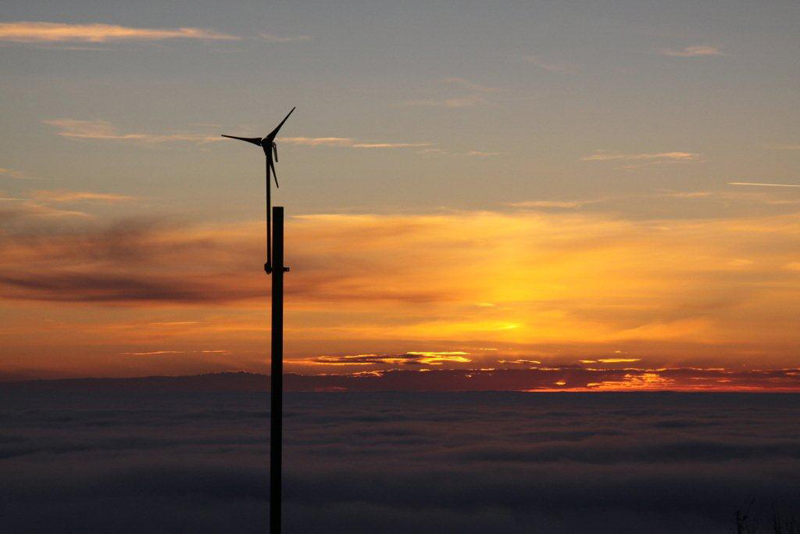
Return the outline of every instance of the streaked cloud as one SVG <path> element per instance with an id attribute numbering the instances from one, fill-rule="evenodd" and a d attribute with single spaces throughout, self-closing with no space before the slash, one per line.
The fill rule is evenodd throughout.
<path id="1" fill-rule="evenodd" d="M 283 137 L 280 139 L 281 143 L 298 145 L 315 146 L 325 146 L 348 147 L 352 147 L 356 142 L 353 138 L 333 137 Z"/>
<path id="2" fill-rule="evenodd" d="M 704 199 L 712 196 L 714 193 L 707 191 L 664 191 L 663 195 L 671 198 L 686 199 Z"/>
<path id="3" fill-rule="evenodd" d="M 505 152 L 498 152 L 482 151 L 472 150 L 474 151 L 469 151 L 465 154 L 468 156 L 480 158 L 488 158 L 508 154 Z"/>
<path id="4" fill-rule="evenodd" d="M 4 177 L 11 178 L 17 180 L 27 180 L 31 178 L 19 170 L 0 167 L 0 177 Z"/>
<path id="5" fill-rule="evenodd" d="M 728 182 L 728 185 L 739 186 L 767 187 L 790 188 L 800 188 L 800 184 L 763 183 L 759 182 Z"/>
<path id="6" fill-rule="evenodd" d="M 412 148 L 425 147 L 430 146 L 430 143 L 365 143 L 356 143 L 351 146 L 354 148 Z"/>
<path id="7" fill-rule="evenodd" d="M 466 96 L 453 97 L 438 99 L 421 99 L 404 101 L 401 105 L 408 106 L 434 107 L 455 108 L 461 108 L 470 107 L 478 105 L 493 105 L 489 100 L 479 95 L 468 95 Z"/>
<path id="8" fill-rule="evenodd" d="M 0 295 L 14 299 L 37 295 L 34 300 L 79 303 L 107 303 L 122 302 L 132 304 L 230 302 L 245 300 L 259 293 L 257 286 L 241 285 L 236 289 L 229 283 L 239 275 L 230 266 L 237 263 L 241 252 L 228 251 L 222 267 L 218 259 L 193 274 L 182 274 L 173 270 L 176 260 L 203 249 L 210 254 L 221 244 L 212 234 L 200 235 L 151 222 L 128 220 L 106 227 L 81 226 L 71 227 L 52 226 L 49 237 L 39 234 L 35 240 L 19 238 L 33 232 L 41 232 L 37 219 L 71 215 L 87 217 L 84 213 L 63 211 L 40 206 L 32 213 L 18 216 L 18 234 L 7 234 L 1 239 L 5 252 L 4 260 L 0 266 Z M 39 263 L 39 272 L 26 272 L 23 265 L 27 262 Z M 243 244 L 233 236 L 228 236 L 234 243 L 234 250 Z M 218 266 L 210 272 L 202 273 L 212 263 Z"/>
<path id="9" fill-rule="evenodd" d="M 150 351 L 128 352 L 121 352 L 120 355 L 139 356 L 165 356 L 176 355 L 199 354 L 218 354 L 225 355 L 230 354 L 230 350 L 220 349 L 216 349 L 214 350 L 156 350 Z"/>
<path id="10" fill-rule="evenodd" d="M 724 54 L 716 47 L 705 45 L 700 45 L 698 46 L 688 46 L 681 49 L 661 49 L 657 52 L 661 55 L 671 57 L 682 57 L 686 58 L 691 57 L 696 57 L 719 56 Z"/>
<path id="11" fill-rule="evenodd" d="M 523 201 L 507 203 L 508 206 L 518 208 L 545 209 L 555 208 L 558 209 L 576 209 L 586 205 L 601 202 L 601 200 L 585 200 L 563 201 L 539 200 L 531 200 L 529 201 Z"/>
<path id="12" fill-rule="evenodd" d="M 189 142 L 200 144 L 218 142 L 224 139 L 217 135 L 190 133 L 151 134 L 147 133 L 121 133 L 116 126 L 105 120 L 80 120 L 65 118 L 42 121 L 45 123 L 55 127 L 59 130 L 58 135 L 69 138 L 111 141 L 128 141 L 146 144 L 154 144 L 178 142 Z"/>
<path id="13" fill-rule="evenodd" d="M 617 363 L 632 363 L 641 361 L 641 358 L 601 358 L 597 359 L 583 359 L 578 361 L 585 364 L 600 363 L 610 364 Z"/>
<path id="14" fill-rule="evenodd" d="M 358 141 L 353 138 L 333 137 L 319 137 L 315 138 L 305 137 L 288 137 L 281 138 L 280 142 L 294 145 L 315 146 L 325 146 L 364 149 L 408 148 L 430 147 L 431 143 L 398 143 L 376 142 L 368 142 Z"/>
<path id="15" fill-rule="evenodd" d="M 433 97 L 407 100 L 400 104 L 404 106 L 439 107 L 456 109 L 481 105 L 496 106 L 494 102 L 487 97 L 491 94 L 497 92 L 500 88 L 475 83 L 466 79 L 457 77 L 442 79 L 432 91 L 437 96 Z"/>
<path id="16" fill-rule="evenodd" d="M 701 155 L 697 153 L 674 151 L 676 152 L 647 153 L 629 154 L 608 152 L 604 150 L 596 150 L 590 155 L 583 157 L 581 161 L 696 161 L 700 159 Z"/>
<path id="17" fill-rule="evenodd" d="M 27 199 L 19 198 L 4 198 L 0 204 L 0 220 L 5 224 L 20 223 L 24 224 L 30 221 L 70 218 L 91 219 L 92 215 L 81 211 L 60 209 Z M 10 201 L 14 203 L 4 205 L 4 204 Z"/>
<path id="18" fill-rule="evenodd" d="M 200 321 L 170 321 L 166 322 L 153 322 L 149 323 L 149 325 L 170 327 L 175 326 L 184 326 L 189 325 L 200 324 Z"/>
<path id="19" fill-rule="evenodd" d="M 768 149 L 775 150 L 786 150 L 791 151 L 800 150 L 800 145 L 784 145 L 782 146 L 773 146 L 767 147 Z"/>
<path id="20" fill-rule="evenodd" d="M 681 152 L 677 151 L 673 152 L 649 153 L 614 153 L 603 150 L 596 150 L 591 154 L 582 158 L 581 161 L 600 161 L 605 162 L 612 161 L 624 164 L 618 168 L 630 170 L 653 167 L 671 164 L 702 161 L 702 154 L 687 152 Z"/>
<path id="21" fill-rule="evenodd" d="M 751 369 L 735 370 L 718 367 L 612 368 L 588 368 L 580 366 L 559 366 L 555 367 L 520 369 L 433 369 L 411 370 L 406 368 L 386 369 L 337 374 L 287 376 L 284 387 L 289 391 L 547 391 L 697 391 L 773 391 L 800 392 L 800 369 L 793 367 L 773 369 Z"/>
<path id="22" fill-rule="evenodd" d="M 441 365 L 445 363 L 467 363 L 471 361 L 468 357 L 469 353 L 458 351 L 449 351 L 439 352 L 435 351 L 413 352 L 414 351 L 401 354 L 369 354 L 334 356 L 320 356 L 306 360 L 307 363 L 316 364 L 349 366 L 350 365 L 373 365 L 377 364 L 400 365 Z"/>
<path id="23" fill-rule="evenodd" d="M 125 352 L 121 353 L 122 355 L 145 356 L 157 356 L 166 355 L 183 354 L 185 351 L 165 350 L 156 350 L 158 351 L 136 352 Z"/>
<path id="24" fill-rule="evenodd" d="M 573 74 L 577 71 L 574 66 L 567 63 L 558 61 L 546 60 L 540 56 L 535 54 L 531 54 L 523 57 L 523 60 L 539 68 L 549 72 L 569 74 Z"/>
<path id="25" fill-rule="evenodd" d="M 239 37 L 201 28 L 187 27 L 168 29 L 135 28 L 108 24 L 73 24 L 46 22 L 5 22 L 0 24 L 0 41 L 6 41 L 24 43 L 51 43 L 74 42 L 97 43 L 120 41 L 157 41 L 171 39 L 223 40 L 239 40 Z"/>
<path id="26" fill-rule="evenodd" d="M 467 90 L 478 93 L 490 93 L 499 91 L 499 88 L 492 86 L 488 86 L 476 83 L 460 77 L 450 77 L 442 80 L 441 84 L 458 87 Z"/>
<path id="27" fill-rule="evenodd" d="M 134 197 L 116 194 L 79 191 L 57 190 L 40 190 L 33 192 L 32 196 L 37 200 L 55 203 L 91 202 L 108 203 L 117 203 L 130 202 L 137 199 Z"/>
<path id="28" fill-rule="evenodd" d="M 313 37 L 306 35 L 302 35 L 280 36 L 274 34 L 268 33 L 262 33 L 258 35 L 262 39 L 269 42 L 278 43 L 304 42 L 311 41 Z"/>

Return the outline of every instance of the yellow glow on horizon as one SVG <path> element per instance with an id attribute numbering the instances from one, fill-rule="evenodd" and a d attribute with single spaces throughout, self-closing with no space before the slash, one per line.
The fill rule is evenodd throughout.
<path id="1" fill-rule="evenodd" d="M 800 263 L 795 251 L 800 238 L 800 214 L 746 219 L 698 221 L 631 221 L 600 214 L 549 214 L 522 212 L 458 212 L 441 215 L 318 215 L 293 218 L 287 226 L 292 272 L 287 278 L 286 337 L 296 360 L 328 353 L 326 346 L 360 343 L 377 355 L 405 349 L 409 340 L 441 348 L 439 359 L 430 365 L 466 363 L 454 348 L 503 346 L 488 353 L 469 356 L 480 368 L 495 365 L 495 351 L 503 360 L 553 358 L 555 350 L 531 351 L 536 345 L 605 346 L 602 352 L 613 353 L 622 345 L 636 343 L 636 358 L 574 354 L 574 359 L 613 364 L 648 359 L 652 346 L 662 353 L 669 344 L 700 347 L 756 345 L 766 351 L 775 346 L 786 354 L 800 342 L 792 311 L 800 297 L 800 271 L 785 267 Z M 7 242 L 1 267 L 8 278 L 22 277 L 26 271 L 54 277 L 53 290 L 21 285 L 0 286 L 7 309 L 46 310 L 53 322 L 47 343 L 61 346 L 90 345 L 95 353 L 116 345 L 111 354 L 175 350 L 234 349 L 224 362 L 238 362 L 265 352 L 268 282 L 252 264 L 260 249 L 263 223 L 162 228 L 137 238 L 143 259 L 133 266 L 89 249 L 85 237 Z M 83 284 L 97 273 L 144 280 L 169 296 L 172 286 L 191 295 L 189 300 L 137 299 L 104 305 L 103 287 L 84 289 Z M 3 331 L 21 341 L 40 326 L 20 319 L 5 324 Z M 76 273 L 84 276 L 76 287 L 57 285 Z M 742 351 L 722 363 L 747 362 L 749 353 Z M 694 348 L 694 354 L 675 354 L 674 358 L 702 356 L 706 349 Z M 101 232 L 95 239 L 98 247 L 112 246 Z"/>

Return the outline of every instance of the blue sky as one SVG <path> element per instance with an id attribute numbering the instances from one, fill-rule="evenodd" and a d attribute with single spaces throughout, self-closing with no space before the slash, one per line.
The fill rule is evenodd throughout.
<path id="1" fill-rule="evenodd" d="M 647 2 L 489 3 L 324 3 L 154 4 L 148 9 L 141 4 L 68 2 L 51 3 L 10 2 L 4 10 L 4 21 L 42 21 L 72 24 L 103 23 L 135 28 L 204 28 L 236 38 L 111 41 L 99 43 L 3 43 L 3 129 L 10 134 L 0 153 L 4 165 L 42 178 L 48 185 L 156 197 L 173 210 L 191 209 L 182 199 L 211 212 L 223 201 L 219 216 L 259 212 L 247 202 L 252 191 L 238 180 L 257 180 L 261 162 L 243 147 L 218 142 L 199 147 L 191 143 L 82 142 L 57 136 L 59 129 L 44 122 L 62 119 L 109 122 L 119 134 L 167 135 L 182 132 L 209 135 L 225 132 L 262 135 L 294 104 L 299 108 L 283 135 L 294 137 L 344 137 L 367 143 L 427 144 L 423 147 L 367 150 L 286 146 L 279 172 L 287 178 L 283 199 L 299 211 L 460 208 L 494 208 L 503 202 L 540 199 L 573 200 L 663 188 L 683 190 L 725 189 L 728 181 L 793 181 L 798 156 L 774 148 L 797 144 L 798 72 L 797 6 L 792 3 Z M 598 150 L 627 155 L 684 152 L 698 155 L 694 163 L 624 171 L 613 163 L 581 161 Z"/>

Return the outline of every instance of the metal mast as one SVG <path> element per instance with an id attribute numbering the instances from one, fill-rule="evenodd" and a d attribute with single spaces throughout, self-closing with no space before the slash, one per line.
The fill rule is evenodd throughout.
<path id="1" fill-rule="evenodd" d="M 275 206 L 273 210 L 274 223 L 272 285 L 271 378 L 271 413 L 270 484 L 270 533 L 277 534 L 281 532 L 282 474 L 282 423 L 283 401 L 283 285 L 284 273 L 290 270 L 284 266 L 284 208 Z"/>

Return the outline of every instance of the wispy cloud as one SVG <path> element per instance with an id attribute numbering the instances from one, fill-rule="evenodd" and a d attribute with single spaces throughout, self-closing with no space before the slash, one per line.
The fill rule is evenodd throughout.
<path id="1" fill-rule="evenodd" d="M 583 157 L 581 161 L 651 161 L 660 160 L 683 161 L 696 161 L 700 159 L 701 155 L 697 153 L 683 152 L 672 152 L 650 153 L 630 154 L 612 153 L 602 150 L 596 150 L 590 155 Z"/>
<path id="2" fill-rule="evenodd" d="M 0 205 L 0 219 L 3 223 L 22 222 L 31 220 L 48 219 L 72 218 L 89 219 L 93 217 L 89 214 L 84 212 L 73 210 L 65 210 L 53 207 L 27 199 L 13 198 L 4 198 L 3 201 L 13 201 L 12 205 L 6 206 Z"/>
<path id="3" fill-rule="evenodd" d="M 31 179 L 26 174 L 20 171 L 12 169 L 0 167 L 0 177 L 6 177 L 18 180 L 26 180 Z"/>
<path id="4" fill-rule="evenodd" d="M 305 137 L 288 137 L 280 139 L 282 143 L 297 145 L 314 146 L 326 146 L 352 148 L 372 149 L 391 148 L 410 148 L 427 147 L 431 145 L 430 143 L 400 143 L 368 142 L 358 141 L 353 138 L 331 137 L 319 137 L 315 138 Z"/>
<path id="5" fill-rule="evenodd" d="M 768 149 L 773 150 L 786 150 L 791 151 L 800 150 L 800 145 L 781 145 L 779 146 L 773 146 L 767 147 Z"/>
<path id="6" fill-rule="evenodd" d="M 444 155 L 448 153 L 448 152 L 443 149 L 434 147 L 432 148 L 425 148 L 419 151 L 420 154 L 431 156 Z"/>
<path id="7" fill-rule="evenodd" d="M 599 359 L 586 359 L 578 360 L 582 363 L 586 364 L 599 363 L 603 363 L 607 364 L 612 363 L 632 363 L 642 361 L 638 358 L 601 358 Z"/>
<path id="8" fill-rule="evenodd" d="M 296 145 L 315 146 L 324 146 L 347 147 L 352 147 L 355 143 L 355 139 L 351 138 L 335 137 L 283 137 L 279 140 L 283 143 Z"/>
<path id="9" fill-rule="evenodd" d="M 524 56 L 523 60 L 541 69 L 551 72 L 557 73 L 572 74 L 576 72 L 575 66 L 559 61 L 547 61 L 540 56 L 535 54 Z"/>
<path id="10" fill-rule="evenodd" d="M 134 352 L 124 352 L 119 354 L 125 355 L 144 356 L 157 356 L 164 355 L 183 354 L 185 351 L 165 350 L 156 350 L 158 351 Z"/>
<path id="11" fill-rule="evenodd" d="M 441 80 L 434 92 L 439 93 L 450 93 L 443 96 L 438 96 L 434 98 L 413 99 L 404 101 L 400 105 L 407 106 L 439 107 L 450 108 L 462 108 L 483 105 L 497 105 L 486 97 L 490 94 L 499 91 L 498 87 L 487 86 L 469 81 L 463 78 L 452 77 Z"/>
<path id="12" fill-rule="evenodd" d="M 354 148 L 404 148 L 425 147 L 430 146 L 430 143 L 356 143 L 351 146 Z"/>
<path id="13" fill-rule="evenodd" d="M 48 43 L 71 42 L 99 43 L 117 41 L 154 41 L 172 39 L 224 40 L 239 40 L 237 36 L 229 35 L 206 29 L 191 27 L 164 29 L 136 28 L 106 24 L 74 24 L 43 22 L 24 22 L 0 22 L 0 41 L 5 41 L 25 43 Z"/>
<path id="14" fill-rule="evenodd" d="M 430 148 L 424 148 L 418 152 L 421 154 L 428 156 L 442 156 L 444 155 L 465 156 L 474 158 L 485 159 L 505 155 L 509 153 L 504 151 L 486 151 L 472 150 L 464 152 L 458 151 L 449 151 L 435 147 Z"/>
<path id="15" fill-rule="evenodd" d="M 541 208 L 546 209 L 550 208 L 561 209 L 576 209 L 588 204 L 600 202 L 602 200 L 586 200 L 564 201 L 533 200 L 531 201 L 523 201 L 507 203 L 507 206 L 519 208 L 528 208 L 537 209 Z"/>
<path id="16" fill-rule="evenodd" d="M 472 82 L 466 79 L 458 77 L 450 77 L 442 80 L 442 84 L 459 87 L 470 91 L 482 93 L 490 93 L 498 91 L 500 89 L 492 86 L 488 86 Z"/>
<path id="17" fill-rule="evenodd" d="M 459 108 L 470 107 L 483 104 L 492 105 L 492 103 L 485 98 L 479 95 L 468 95 L 464 96 L 436 99 L 430 99 L 408 100 L 402 103 L 405 106 L 439 107 L 450 108 Z"/>
<path id="18" fill-rule="evenodd" d="M 262 33 L 258 35 L 262 39 L 269 42 L 278 43 L 303 42 L 311 41 L 313 37 L 306 35 L 278 36 L 274 34 L 268 33 Z"/>
<path id="19" fill-rule="evenodd" d="M 166 326 L 164 327 L 183 326 L 200 324 L 200 321 L 170 321 L 166 322 L 152 322 L 148 324 L 155 326 Z"/>
<path id="20" fill-rule="evenodd" d="M 681 49 L 661 49 L 657 51 L 661 55 L 671 57 L 684 57 L 682 58 L 695 57 L 717 56 L 724 55 L 717 47 L 705 45 L 701 45 L 697 46 L 688 46 Z"/>
<path id="21" fill-rule="evenodd" d="M 230 354 L 229 350 L 222 349 L 218 350 L 158 350 L 134 352 L 122 352 L 121 355 L 144 356 L 159 356 L 185 354 L 220 354 L 225 355 Z"/>
<path id="22" fill-rule="evenodd" d="M 287 389 L 301 391 L 386 391 L 409 390 L 444 391 L 554 391 L 624 391 L 647 390 L 702 391 L 788 391 L 797 392 L 800 388 L 800 375 L 797 368 L 734 370 L 717 367 L 674 367 L 653 369 L 645 368 L 589 368 L 578 366 L 554 367 L 526 369 L 437 369 L 422 373 L 418 370 L 400 369 L 299 377 L 288 384 Z"/>
<path id="23" fill-rule="evenodd" d="M 696 199 L 707 198 L 712 196 L 712 192 L 706 191 L 670 191 L 666 190 L 668 191 L 663 191 L 662 195 L 666 197 L 672 198 L 683 199 Z"/>
<path id="24" fill-rule="evenodd" d="M 378 364 L 393 365 L 441 365 L 445 363 L 469 363 L 468 352 L 455 351 L 445 352 L 429 351 L 417 352 L 411 351 L 403 354 L 368 354 L 333 356 L 321 356 L 305 360 L 306 363 L 338 366 L 361 365 L 374 365 Z"/>
<path id="25" fill-rule="evenodd" d="M 196 133 L 187 133 L 181 132 L 165 134 L 137 133 L 123 133 L 115 126 L 106 120 L 79 120 L 67 118 L 42 121 L 59 129 L 58 135 L 75 139 L 83 139 L 138 142 L 144 144 L 156 144 L 176 142 L 190 142 L 200 144 L 216 142 L 223 140 L 220 136 Z"/>
<path id="26" fill-rule="evenodd" d="M 488 158 L 508 154 L 505 152 L 497 151 L 493 152 L 487 151 L 482 151 L 472 150 L 474 151 L 469 151 L 465 154 L 468 156 L 480 158 Z"/>
<path id="27" fill-rule="evenodd" d="M 500 364 L 526 365 L 540 365 L 542 362 L 538 360 L 526 359 L 504 360 L 500 359 L 502 360 L 498 360 L 499 365 Z"/>
<path id="28" fill-rule="evenodd" d="M 793 188 L 800 188 L 800 184 L 791 184 L 769 183 L 747 182 L 728 182 L 728 185 L 739 186 L 765 187 Z"/>
<path id="29" fill-rule="evenodd" d="M 630 170 L 647 167 L 655 167 L 667 164 L 670 164 L 702 161 L 701 154 L 688 152 L 678 152 L 644 153 L 633 154 L 613 153 L 603 150 L 596 150 L 591 154 L 582 158 L 581 161 L 601 161 L 605 162 L 610 161 L 627 163 L 618 168 Z"/>
<path id="30" fill-rule="evenodd" d="M 33 192 L 32 196 L 37 200 L 56 203 L 90 202 L 111 203 L 116 203 L 129 202 L 135 200 L 135 197 L 115 194 L 80 191 L 56 190 L 40 190 Z"/>

